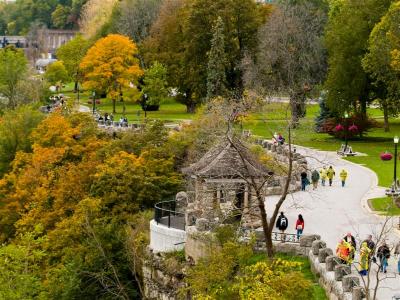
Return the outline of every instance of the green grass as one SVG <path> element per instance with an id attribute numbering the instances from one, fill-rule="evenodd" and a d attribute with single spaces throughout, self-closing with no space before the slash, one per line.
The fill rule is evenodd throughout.
<path id="1" fill-rule="evenodd" d="M 385 215 L 393 216 L 400 215 L 400 208 L 399 208 L 395 205 L 394 204 L 391 198 L 387 197 L 382 197 L 384 198 L 380 198 L 370 199 L 369 202 L 370 207 L 375 211 L 382 213 L 383 213 L 384 211 Z"/>
<path id="2" fill-rule="evenodd" d="M 313 296 L 312 300 L 326 300 L 328 299 L 326 295 L 325 291 L 318 283 L 317 277 L 311 272 L 311 266 L 309 261 L 307 257 L 296 256 L 280 253 L 276 253 L 275 258 L 280 258 L 287 261 L 298 262 L 302 264 L 301 272 L 305 278 L 313 283 Z M 249 265 L 268 259 L 265 253 L 256 253 L 249 258 Z"/>

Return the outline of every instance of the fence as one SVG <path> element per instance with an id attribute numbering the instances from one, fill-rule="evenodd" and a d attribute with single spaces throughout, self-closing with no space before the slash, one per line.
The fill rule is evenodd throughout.
<path id="1" fill-rule="evenodd" d="M 157 224 L 161 224 L 167 226 L 169 228 L 173 228 L 183 230 L 185 230 L 185 214 L 181 212 L 176 211 L 176 202 L 174 199 L 169 201 L 165 201 L 157 203 L 154 208 L 154 219 Z"/>

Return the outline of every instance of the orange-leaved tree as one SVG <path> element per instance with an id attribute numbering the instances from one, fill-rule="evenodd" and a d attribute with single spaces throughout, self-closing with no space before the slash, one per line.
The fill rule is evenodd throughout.
<path id="1" fill-rule="evenodd" d="M 89 49 L 86 55 L 81 62 L 80 67 L 84 75 L 84 87 L 90 90 L 106 92 L 113 102 L 113 113 L 115 113 L 115 106 L 116 100 L 120 94 L 122 89 L 129 87 L 130 83 L 136 81 L 143 73 L 139 65 L 139 61 L 135 55 L 138 53 L 137 46 L 126 36 L 116 34 L 112 34 L 99 40 Z"/>

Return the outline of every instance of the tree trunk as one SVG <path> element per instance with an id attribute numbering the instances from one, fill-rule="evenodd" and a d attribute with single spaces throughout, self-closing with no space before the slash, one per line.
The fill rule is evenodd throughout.
<path id="1" fill-rule="evenodd" d="M 75 81 L 74 86 L 74 92 L 75 94 L 78 90 L 78 81 Z"/>
<path id="2" fill-rule="evenodd" d="M 187 109 L 187 113 L 189 113 L 194 114 L 196 111 L 196 103 L 195 103 L 191 101 L 192 102 L 187 103 L 186 105 Z"/>
<path id="3" fill-rule="evenodd" d="M 384 130 L 385 132 L 389 132 L 390 131 L 389 124 L 389 116 L 388 109 L 387 105 L 385 105 L 383 106 L 384 120 Z"/>
<path id="4" fill-rule="evenodd" d="M 290 98 L 291 116 L 291 127 L 294 128 L 298 127 L 299 123 L 300 112 L 299 109 L 299 101 L 296 96 L 291 96 Z"/>
<path id="5" fill-rule="evenodd" d="M 257 191 L 257 196 L 262 224 L 263 231 L 265 239 L 267 256 L 271 258 L 272 258 L 274 254 L 273 247 L 272 238 L 272 234 L 269 228 L 267 220 L 267 216 L 263 197 Z"/>
<path id="6" fill-rule="evenodd" d="M 117 113 L 116 112 L 116 99 L 112 99 L 113 105 L 113 114 Z"/>

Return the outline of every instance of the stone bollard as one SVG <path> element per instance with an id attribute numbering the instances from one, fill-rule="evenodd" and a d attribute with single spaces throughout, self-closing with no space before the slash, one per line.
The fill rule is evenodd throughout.
<path id="1" fill-rule="evenodd" d="M 302 235 L 300 238 L 300 247 L 310 247 L 312 246 L 312 242 L 316 240 L 320 240 L 322 238 L 318 235 Z"/>
<path id="2" fill-rule="evenodd" d="M 334 269 L 334 277 L 336 281 L 342 281 L 343 276 L 350 274 L 351 272 L 350 266 L 342 264 L 338 265 L 336 265 Z"/>
<path id="3" fill-rule="evenodd" d="M 360 286 L 355 286 L 354 288 L 353 286 L 352 293 L 352 300 L 361 300 L 365 297 L 364 288 Z"/>
<path id="4" fill-rule="evenodd" d="M 327 271 L 334 271 L 335 266 L 339 264 L 339 258 L 336 257 L 338 256 L 332 255 L 328 256 L 327 256 L 325 260 L 326 266 Z"/>
<path id="5" fill-rule="evenodd" d="M 313 255 L 317 255 L 319 254 L 319 250 L 323 248 L 326 248 L 326 243 L 324 241 L 318 240 L 314 240 L 316 241 L 313 241 L 311 246 Z"/>
<path id="6" fill-rule="evenodd" d="M 358 281 L 360 280 L 358 276 L 357 275 L 349 274 L 351 275 L 347 275 L 343 276 L 342 281 L 343 292 L 352 292 L 353 287 L 358 286 L 359 286 L 360 282 Z"/>
<path id="7" fill-rule="evenodd" d="M 319 249 L 318 258 L 319 262 L 322 263 L 326 263 L 326 258 L 329 256 L 333 255 L 333 253 L 332 249 L 328 248 L 321 248 L 323 249 Z"/>
<path id="8" fill-rule="evenodd" d="M 277 145 L 273 144 L 271 147 L 271 151 L 274 152 L 276 152 L 277 148 Z"/>

